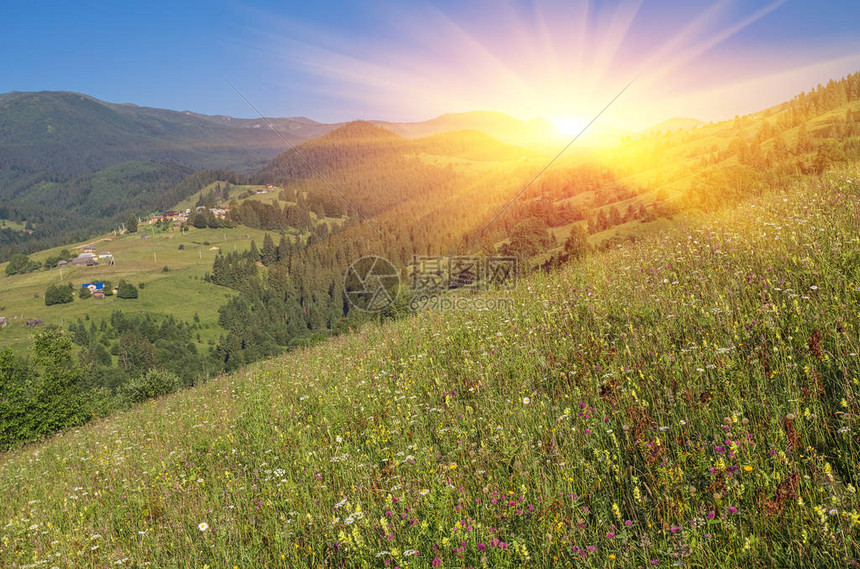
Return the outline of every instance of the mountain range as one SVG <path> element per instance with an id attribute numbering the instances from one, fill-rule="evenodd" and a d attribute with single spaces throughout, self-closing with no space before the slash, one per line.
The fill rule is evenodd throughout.
<path id="1" fill-rule="evenodd" d="M 75 231 L 78 238 L 88 231 L 104 230 L 133 211 L 140 213 L 168 205 L 165 200 L 176 197 L 170 191 L 187 175 L 207 169 L 229 171 L 241 176 L 273 171 L 270 161 L 291 147 L 322 137 L 347 123 L 321 123 L 305 117 L 250 119 L 104 102 L 86 94 L 58 91 L 0 93 L 0 218 L 27 226 L 32 232 L 0 232 L 0 245 L 33 250 L 52 244 L 59 234 Z M 369 121 L 398 138 L 418 141 L 411 151 L 476 159 L 505 159 L 526 154 L 523 148 L 557 149 L 568 141 L 547 119 L 520 120 L 502 113 L 481 111 L 447 114 L 421 122 Z M 595 124 L 579 143 L 583 146 L 617 144 L 626 132 Z"/>

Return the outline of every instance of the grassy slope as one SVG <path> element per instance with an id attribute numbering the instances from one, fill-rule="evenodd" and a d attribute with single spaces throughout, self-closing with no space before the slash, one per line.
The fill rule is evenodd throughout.
<path id="1" fill-rule="evenodd" d="M 7 316 L 12 324 L 0 331 L 0 345 L 22 353 L 28 348 L 34 331 L 24 326 L 23 319 L 41 318 L 47 324 L 65 326 L 71 321 L 88 315 L 96 320 L 109 316 L 113 310 L 144 311 L 173 315 L 180 319 L 190 321 L 196 312 L 202 323 L 201 341 L 216 340 L 223 331 L 217 324 L 217 310 L 233 292 L 200 280 L 211 268 L 216 252 L 210 249 L 216 246 L 228 251 L 248 249 L 252 238 L 261 246 L 265 232 L 244 227 L 228 229 L 192 229 L 184 234 L 178 231 L 156 233 L 146 239 L 141 239 L 140 234 L 149 234 L 153 226 L 141 224 L 139 234 L 119 237 L 109 242 L 98 239 L 92 241 L 98 252 L 109 251 L 115 256 L 116 266 L 68 267 L 9 277 L 5 276 L 5 263 L 0 265 L 0 316 Z M 46 307 L 43 298 L 45 289 L 52 284 L 71 282 L 78 286 L 86 282 L 94 282 L 107 279 L 115 285 L 123 278 L 134 284 L 146 283 L 137 300 L 120 300 L 114 296 L 103 299 L 74 300 L 71 304 Z M 61 249 L 56 248 L 33 255 L 32 259 L 41 262 Z M 76 255 L 79 251 L 74 245 L 68 247 Z M 162 273 L 163 266 L 168 266 L 170 272 Z M 179 244 L 186 248 L 180 252 Z"/>
<path id="2" fill-rule="evenodd" d="M 860 208 L 860 172 L 855 171 L 758 199 L 709 220 L 689 220 L 673 230 L 521 284 L 501 311 L 431 313 L 353 334 L 267 362 L 1 457 L 0 564 L 203 566 L 217 567 L 346 565 L 427 567 L 437 558 L 444 566 L 559 566 L 578 559 L 596 566 L 684 565 L 697 567 L 840 566 L 858 550 L 858 415 L 860 248 L 855 231 Z"/>
<path id="3" fill-rule="evenodd" d="M 263 202 L 267 205 L 277 202 L 279 207 L 283 208 L 287 205 L 296 205 L 295 201 L 284 201 L 279 198 L 279 193 L 283 188 L 270 189 L 268 193 L 260 194 L 245 195 L 248 190 L 254 191 L 267 188 L 261 185 L 232 185 L 230 191 L 230 198 L 226 200 L 219 200 L 219 207 L 229 207 L 231 201 L 235 200 L 240 203 L 251 201 Z M 189 208 L 193 210 L 200 196 L 215 188 L 216 184 L 224 182 L 218 182 L 210 184 L 183 201 L 172 209 L 182 212 Z M 311 219 L 315 222 L 324 222 L 328 225 L 330 230 L 334 230 L 343 220 L 342 218 L 330 217 L 320 220 L 315 212 L 310 212 Z M 300 233 L 296 228 L 290 228 L 284 231 L 292 236 Z M 307 238 L 310 232 L 301 232 L 303 237 Z"/>
<path id="4" fill-rule="evenodd" d="M 216 182 L 208 185 L 184 200 L 172 208 L 176 211 L 183 211 L 187 209 L 194 209 L 198 200 L 202 195 L 207 193 L 214 189 L 216 185 L 223 185 L 225 182 Z M 247 185 L 231 185 L 229 194 L 230 198 L 234 198 L 238 199 L 240 195 L 249 190 L 265 189 L 265 186 Z M 273 194 L 264 194 L 259 197 L 277 198 L 277 192 Z"/>
<path id="5" fill-rule="evenodd" d="M 25 225 L 23 222 L 18 222 L 10 220 L 4 219 L 0 219 L 0 229 L 10 229 L 18 231 L 23 230 Z"/>

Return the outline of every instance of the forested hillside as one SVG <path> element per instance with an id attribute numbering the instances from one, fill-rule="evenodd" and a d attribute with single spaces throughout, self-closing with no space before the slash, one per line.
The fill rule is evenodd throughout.
<path id="1" fill-rule="evenodd" d="M 854 74 L 757 114 L 685 130 L 638 135 L 610 152 L 580 151 L 562 158 L 536 180 L 534 175 L 546 165 L 547 155 L 506 145 L 483 134 L 459 131 L 410 141 L 367 122 L 349 123 L 298 148 L 323 174 L 326 181 L 294 150 L 286 151 L 249 179 L 227 171 L 199 171 L 158 196 L 182 201 L 187 208 L 203 208 L 184 222 L 161 221 L 145 230 L 166 240 L 182 235 L 182 246 L 193 245 L 197 284 L 185 277 L 179 290 L 195 287 L 218 302 L 206 304 L 207 314 L 207 342 L 196 341 L 205 375 L 244 365 L 357 328 L 370 320 L 395 319 L 410 315 L 414 256 L 471 255 L 517 257 L 522 276 L 582 262 L 595 252 L 625 247 L 666 231 L 693 216 L 711 215 L 766 190 L 780 189 L 860 159 L 860 75 Z M 379 314 L 368 315 L 354 309 L 344 297 L 343 280 L 346 269 L 355 260 L 371 254 L 389 259 L 401 274 L 396 302 Z M 121 401 L 123 384 L 161 366 L 156 356 L 121 381 L 93 380 L 111 401 Z M 16 258 L 12 279 L 51 280 L 51 276 L 15 274 L 42 267 L 51 272 L 60 258 L 55 250 L 48 259 Z M 222 250 L 193 232 L 230 233 L 234 248 Z M 90 336 L 85 350 L 94 363 L 107 336 Z M 45 286 L 24 295 L 22 286 L 14 306 L 32 306 Z M 442 280 L 440 295 L 457 295 L 457 282 Z M 156 255 L 144 241 L 132 254 L 139 259 Z M 114 353 L 105 367 L 120 366 Z M 223 217 L 216 217 L 209 208 L 224 208 Z M 196 328 L 186 319 L 178 323 L 190 331 Z M 153 311 L 168 317 L 169 307 Z M 249 181 L 270 185 L 243 186 Z M 163 269 L 153 261 L 149 270 Z"/>
<path id="2" fill-rule="evenodd" d="M 50 172 L 69 177 L 76 177 L 127 161 L 176 162 L 195 169 L 222 167 L 247 172 L 284 149 L 286 143 L 270 128 L 251 128 L 247 121 L 230 121 L 202 115 L 127 105 L 106 103 L 82 94 L 62 92 L 43 92 L 39 93 L 9 93 L 0 97 L 0 168 L 5 172 Z M 307 121 L 299 124 L 302 128 L 288 130 L 294 141 L 299 142 L 323 134 L 329 128 Z M 13 185 L 4 189 L 0 197 L 6 199 L 15 197 L 17 188 Z"/>
<path id="3" fill-rule="evenodd" d="M 256 170 L 289 145 L 265 121 L 219 117 L 103 102 L 83 94 L 62 92 L 16 93 L 0 94 L 0 218 L 28 224 L 33 233 L 0 231 L 0 260 L 16 252 L 32 252 L 53 245 L 78 240 L 110 228 L 130 213 L 144 214 L 171 206 L 187 196 L 179 183 L 186 175 L 205 169 L 227 169 L 246 174 Z M 304 119 L 275 119 L 277 125 L 295 144 L 322 134 L 335 127 Z"/>
<path id="4" fill-rule="evenodd" d="M 363 327 L 353 334 L 270 361 L 3 456 L 0 465 L 3 564 L 166 566 L 179 557 L 194 566 L 433 566 L 554 567 L 563 566 L 842 567 L 857 558 L 859 528 L 857 427 L 858 289 L 856 223 L 860 208 L 857 168 L 762 191 L 718 212 L 696 214 L 670 230 L 567 265 L 549 275 L 536 274 L 502 297 L 511 301 L 493 311 L 426 312 L 398 322 Z M 78 369 L 62 349 L 39 352 L 40 385 L 51 386 L 57 369 Z"/>
<path id="5" fill-rule="evenodd" d="M 353 123 L 302 146 L 301 150 L 370 221 L 355 220 L 324 241 L 311 241 L 268 263 L 267 272 L 240 271 L 248 280 L 231 278 L 229 285 L 244 291 L 222 310 L 222 324 L 230 331 L 219 345 L 219 355 L 228 368 L 254 360 L 263 345 L 267 356 L 306 332 L 328 332 L 353 318 L 343 300 L 341 278 L 350 262 L 369 254 L 381 255 L 401 267 L 407 279 L 413 255 L 498 254 L 518 257 L 525 273 L 538 266 L 547 269 L 582 258 L 595 248 L 608 249 L 666 229 L 675 217 L 690 212 L 714 212 L 769 187 L 782 187 L 803 176 L 816 175 L 838 164 L 856 162 L 860 155 L 860 74 L 855 74 L 757 114 L 689 130 L 639 136 L 609 153 L 579 153 L 559 162 L 512 202 L 544 164 L 544 156 L 522 158 L 494 140 L 482 140 L 499 158 L 494 161 L 458 160 L 446 163 L 422 158 L 418 149 L 449 148 L 456 134 L 410 142 L 365 123 Z M 294 191 L 337 199 L 298 154 L 289 150 L 261 171 L 259 181 L 279 183 Z M 242 258 L 222 258 L 219 271 Z M 469 151 L 476 157 L 482 147 L 476 146 Z"/>

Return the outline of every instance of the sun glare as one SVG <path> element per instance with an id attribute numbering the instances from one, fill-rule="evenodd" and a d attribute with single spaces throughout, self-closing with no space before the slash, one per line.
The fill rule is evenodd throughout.
<path id="1" fill-rule="evenodd" d="M 557 117 L 549 119 L 552 122 L 559 134 L 566 136 L 576 136 L 584 129 L 588 122 L 588 121 L 580 117 Z"/>

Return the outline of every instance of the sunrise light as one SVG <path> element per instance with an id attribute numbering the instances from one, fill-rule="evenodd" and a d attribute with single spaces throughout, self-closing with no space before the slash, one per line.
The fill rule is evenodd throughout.
<path id="1" fill-rule="evenodd" d="M 552 117 L 548 119 L 555 127 L 558 133 L 567 137 L 571 137 L 579 135 L 585 128 L 588 125 L 589 119 L 578 116 L 567 116 L 563 117 Z"/>

